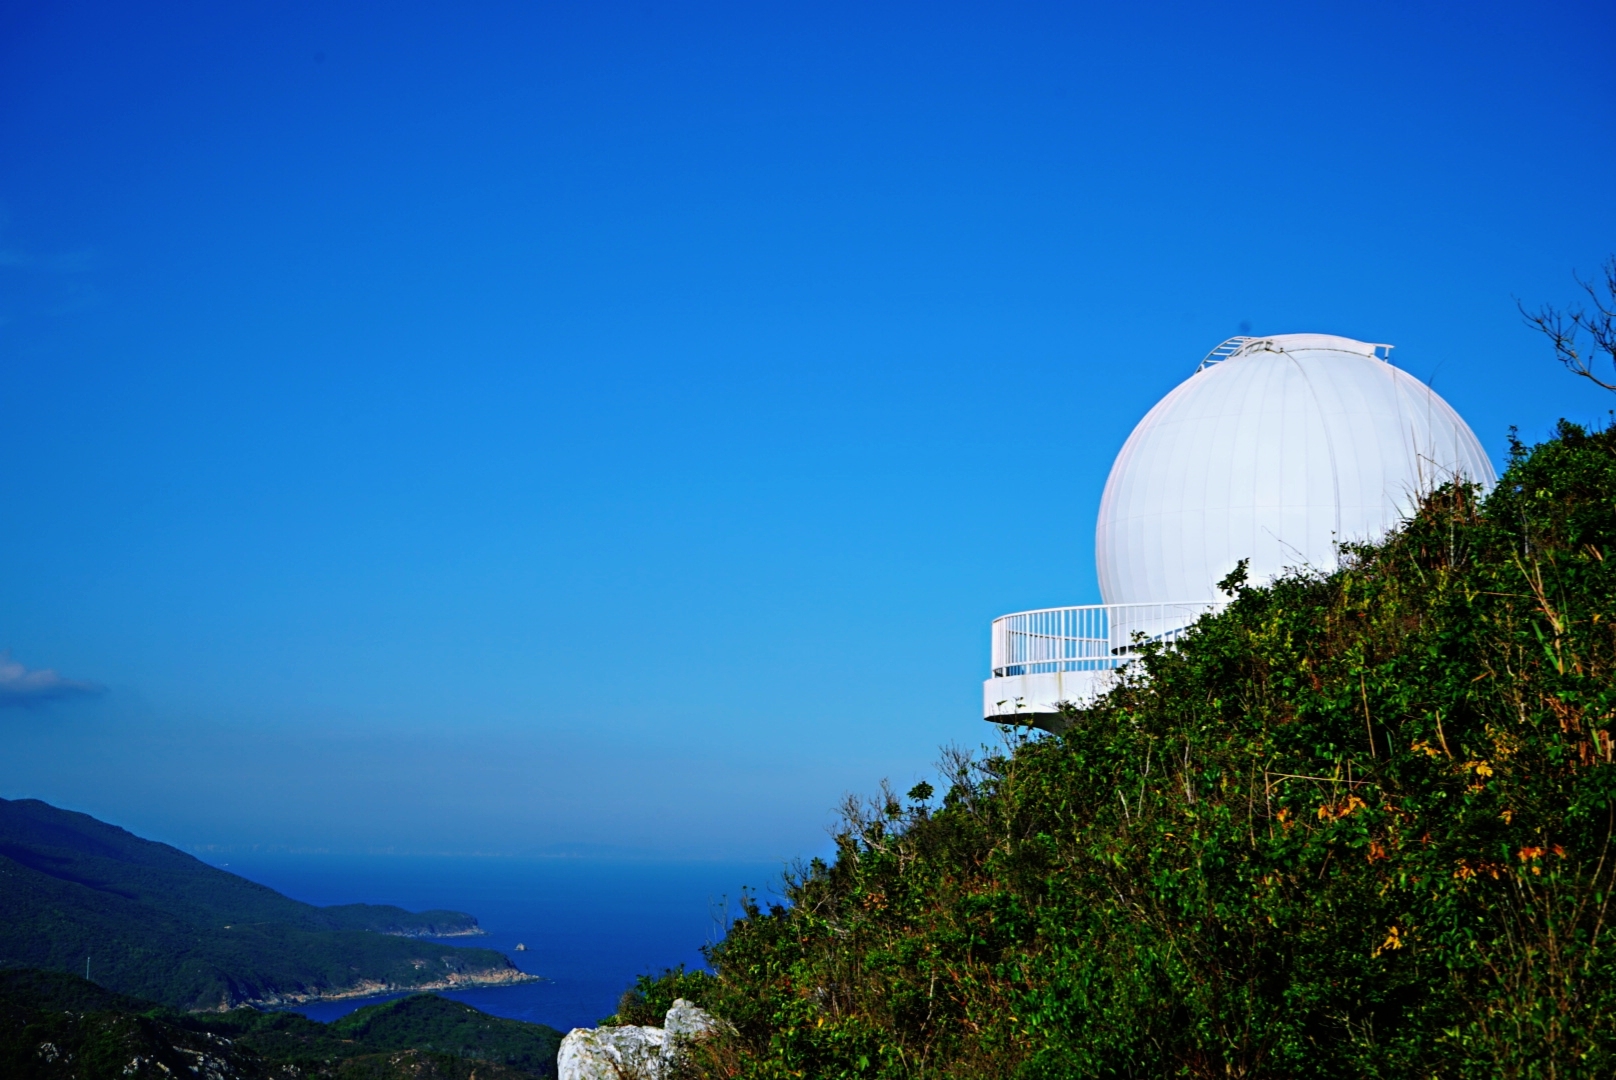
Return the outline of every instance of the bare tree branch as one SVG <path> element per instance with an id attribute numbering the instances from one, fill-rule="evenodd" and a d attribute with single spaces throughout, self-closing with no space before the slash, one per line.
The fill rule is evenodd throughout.
<path id="1" fill-rule="evenodd" d="M 1595 370 L 1609 363 L 1612 373 L 1611 378 L 1616 379 L 1616 256 L 1610 256 L 1603 265 L 1603 282 L 1575 278 L 1593 304 L 1591 310 L 1578 306 L 1561 309 L 1546 304 L 1536 311 L 1530 311 L 1518 300 L 1517 305 L 1527 325 L 1537 330 L 1550 340 L 1557 359 L 1569 370 L 1608 390 L 1616 391 L 1616 383 L 1600 378 Z M 1585 355 L 1578 338 L 1583 333 L 1591 340 Z"/>

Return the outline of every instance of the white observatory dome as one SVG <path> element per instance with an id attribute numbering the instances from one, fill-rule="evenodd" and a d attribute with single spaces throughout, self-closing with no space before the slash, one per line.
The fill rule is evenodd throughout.
<path id="1" fill-rule="evenodd" d="M 1112 467 L 1102 500 L 1096 535 L 1098 575 L 1105 604 L 1220 600 L 1214 585 L 1246 557 L 1253 583 L 1267 582 L 1287 568 L 1334 569 L 1337 542 L 1378 538 L 1410 514 L 1420 493 L 1458 476 L 1492 487 L 1496 475 L 1478 440 L 1458 414 L 1430 388 L 1377 356 L 1378 346 L 1331 335 L 1297 334 L 1230 342 L 1155 406 L 1134 429 Z"/>

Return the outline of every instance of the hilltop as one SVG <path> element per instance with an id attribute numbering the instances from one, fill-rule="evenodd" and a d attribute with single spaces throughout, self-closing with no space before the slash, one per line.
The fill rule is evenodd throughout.
<path id="1" fill-rule="evenodd" d="M 1555 438 L 1532 449 L 1517 444 L 1494 491 L 1451 485 L 1428 495 L 1412 520 L 1381 543 L 1350 548 L 1339 571 L 1249 586 L 1238 571 L 1222 584 L 1238 598 L 1170 648 L 1147 644 L 1120 686 L 1049 735 L 1006 729 L 1006 743 L 981 755 L 947 754 L 940 802 L 929 783 L 847 808 L 833 862 L 811 861 L 787 877 L 787 905 L 752 903 L 708 957 L 717 974 L 679 972 L 642 980 L 619 1012 L 651 1011 L 678 993 L 729 1019 L 737 1030 L 708 1048 L 705 1073 L 724 1077 L 1601 1077 L 1616 1074 L 1616 849 L 1616 433 L 1562 424 Z"/>
<path id="2" fill-rule="evenodd" d="M 364 1008 L 332 1024 L 322 1024 L 293 1013 L 262 1013 L 248 1008 L 217 1016 L 183 1014 L 101 988 L 76 976 L 40 971 L 0 971 L 0 1075 L 19 1080 L 170 1080 L 175 1076 L 202 1075 L 221 1080 L 258 1080 L 262 1078 L 362 1078 L 372 1080 L 526 1080 L 553 1076 L 561 1033 L 546 1026 L 492 1017 L 466 1005 L 432 995 L 418 995 Z"/>
<path id="3" fill-rule="evenodd" d="M 391 906 L 357 905 L 322 907 L 301 903 L 163 844 L 139 838 L 116 826 L 35 800 L 0 801 L 0 957 L 0 968 L 36 968 L 82 974 L 88 956 L 94 981 L 108 989 L 184 1009 L 215 1009 L 403 989 L 510 982 L 526 978 L 506 957 L 492 950 L 449 947 L 415 939 L 479 933 L 474 917 L 451 911 L 408 912 Z"/>

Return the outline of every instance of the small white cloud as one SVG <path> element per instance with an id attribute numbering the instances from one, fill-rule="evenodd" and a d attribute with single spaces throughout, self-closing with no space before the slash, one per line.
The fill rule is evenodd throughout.
<path id="1" fill-rule="evenodd" d="M 0 652 L 0 708 L 13 707 L 25 707 L 68 698 L 97 695 L 103 692 L 104 688 L 94 683 L 64 678 L 52 669 L 29 669 L 11 658 L 9 651 Z"/>

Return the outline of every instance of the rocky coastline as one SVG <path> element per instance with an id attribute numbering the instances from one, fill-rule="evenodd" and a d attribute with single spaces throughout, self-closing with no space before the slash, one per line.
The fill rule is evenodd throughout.
<path id="1" fill-rule="evenodd" d="M 485 936 L 487 932 L 479 926 L 474 924 L 468 928 L 446 931 L 438 931 L 431 929 L 402 929 L 381 931 L 388 936 L 400 937 L 412 939 L 441 939 Z"/>
<path id="2" fill-rule="evenodd" d="M 350 987 L 326 991 L 290 992 L 273 994 L 221 1004 L 218 1008 L 204 1011 L 227 1011 L 232 1008 L 247 1007 L 263 1009 L 280 1009 L 291 1006 L 320 1002 L 362 999 L 400 993 L 421 993 L 472 988 L 511 985 L 540 981 L 541 977 L 522 972 L 514 967 L 478 972 L 457 972 L 429 981 L 405 984 L 376 980 L 363 980 Z"/>

